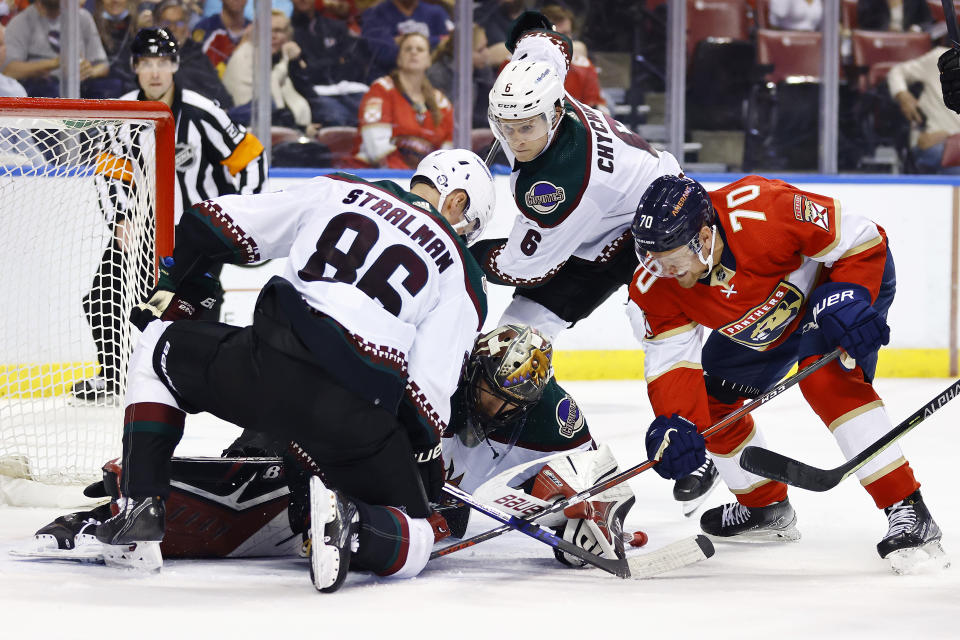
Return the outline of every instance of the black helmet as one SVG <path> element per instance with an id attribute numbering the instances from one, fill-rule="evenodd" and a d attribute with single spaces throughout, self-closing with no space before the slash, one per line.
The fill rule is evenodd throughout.
<path id="1" fill-rule="evenodd" d="M 637 254 L 641 259 L 649 252 L 665 252 L 695 242 L 701 227 L 713 225 L 715 213 L 708 193 L 700 183 L 690 178 L 671 175 L 665 175 L 654 180 L 641 197 L 631 227 Z"/>
<path id="2" fill-rule="evenodd" d="M 501 430 L 510 425 L 517 426 L 518 419 L 524 416 L 540 399 L 547 384 L 553 376 L 551 342 L 533 327 L 508 324 L 497 328 L 478 338 L 470 358 L 466 373 L 466 408 L 470 420 L 477 431 L 476 435 L 481 441 L 492 432 Z M 481 396 L 485 392 L 513 405 L 509 408 L 502 406 L 493 416 L 481 409 Z M 481 387 L 481 380 L 487 383 Z"/>
<path id="3" fill-rule="evenodd" d="M 136 65 L 141 57 L 162 57 L 171 58 L 174 63 L 179 63 L 179 47 L 176 41 L 165 28 L 145 28 L 138 31 L 131 45 L 131 66 L 135 69 Z"/>

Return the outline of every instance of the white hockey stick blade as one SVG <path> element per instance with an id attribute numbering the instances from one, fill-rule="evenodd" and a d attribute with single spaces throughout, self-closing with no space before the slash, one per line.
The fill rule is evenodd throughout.
<path id="1" fill-rule="evenodd" d="M 117 545 L 102 544 L 104 560 L 107 567 L 130 569 L 145 572 L 159 572 L 162 567 L 163 561 L 159 542 L 140 542 L 131 544 Z"/>
<path id="2" fill-rule="evenodd" d="M 649 578 L 694 564 L 713 556 L 715 550 L 709 539 L 703 535 L 697 535 L 677 541 L 657 550 L 637 555 L 627 555 L 627 562 L 633 579 L 644 579 Z"/>

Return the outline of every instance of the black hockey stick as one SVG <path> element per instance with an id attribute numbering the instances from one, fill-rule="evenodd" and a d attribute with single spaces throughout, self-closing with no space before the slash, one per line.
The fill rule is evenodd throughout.
<path id="1" fill-rule="evenodd" d="M 960 35 L 958 31 L 956 13 L 953 0 L 941 0 L 941 3 L 944 10 L 946 24 L 948 33 L 954 48 L 960 48 Z"/>
<path id="2" fill-rule="evenodd" d="M 505 524 L 554 548 L 579 558 L 589 564 L 621 578 L 645 579 L 661 573 L 701 561 L 714 555 L 714 547 L 706 536 L 700 535 L 680 540 L 660 549 L 644 554 L 640 554 L 627 557 L 622 556 L 615 559 L 606 558 L 587 551 L 553 533 L 547 529 L 529 521 L 512 516 L 478 501 L 470 494 L 452 485 L 444 485 L 444 491 L 475 509 Z M 622 550 L 622 541 L 615 541 L 617 548 Z"/>
<path id="3" fill-rule="evenodd" d="M 833 469 L 820 469 L 795 460 L 761 447 L 749 446 L 744 449 L 740 461 L 741 467 L 752 473 L 804 489 L 821 492 L 832 488 L 865 465 L 960 393 L 960 380 L 956 380 L 944 391 L 890 431 L 847 462 Z"/>
<path id="4" fill-rule="evenodd" d="M 782 381 L 772 389 L 733 412 L 704 431 L 702 435 L 707 437 L 734 423 L 744 416 L 770 401 L 811 374 L 839 357 L 842 351 L 838 348 L 824 356 L 796 374 Z M 517 522 L 533 522 L 547 515 L 561 511 L 569 506 L 582 502 L 631 478 L 654 466 L 657 462 L 648 460 L 619 473 L 568 498 L 559 501 L 544 510 L 524 519 L 517 518 Z M 503 534 L 515 528 L 511 523 L 495 528 L 432 552 L 431 559 L 450 554 Z"/>

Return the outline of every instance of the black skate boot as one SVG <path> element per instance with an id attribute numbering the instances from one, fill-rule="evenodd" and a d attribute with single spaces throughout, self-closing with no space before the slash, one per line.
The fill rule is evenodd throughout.
<path id="1" fill-rule="evenodd" d="M 700 523 L 702 529 L 709 537 L 726 541 L 758 542 L 773 541 L 799 541 L 800 534 L 796 527 L 796 515 L 787 498 L 783 500 L 764 507 L 746 507 L 737 502 L 730 503 L 708 510 L 702 515 Z"/>
<path id="2" fill-rule="evenodd" d="M 120 508 L 119 513 L 100 524 L 96 530 L 96 537 L 104 545 L 104 558 L 107 565 L 158 571 L 162 566 L 162 557 L 159 546 L 165 530 L 165 509 L 163 499 L 159 497 L 149 497 L 143 499 L 121 498 L 118 503 Z"/>
<path id="3" fill-rule="evenodd" d="M 898 574 L 910 573 L 921 566 L 932 566 L 949 567 L 950 563 L 940 543 L 942 533 L 925 505 L 919 489 L 906 498 L 884 509 L 888 519 L 889 529 L 885 536 L 877 545 L 877 551 L 881 557 L 890 561 L 892 570 Z"/>
<path id="4" fill-rule="evenodd" d="M 673 495 L 676 500 L 681 502 L 684 516 L 689 517 L 695 513 L 713 490 L 719 483 L 719 473 L 712 459 L 708 456 L 704 464 L 689 475 L 676 480 L 673 490 Z"/>
<path id="5" fill-rule="evenodd" d="M 343 496 L 339 491 L 328 489 L 318 476 L 312 476 L 309 483 L 310 513 L 310 548 L 309 552 L 311 578 L 317 590 L 327 593 L 334 592 L 342 586 L 349 568 L 351 553 L 356 550 L 357 534 L 359 527 L 357 507 L 353 502 Z"/>
<path id="6" fill-rule="evenodd" d="M 71 551 L 93 544 L 99 547 L 99 542 L 95 536 L 95 530 L 102 522 L 111 517 L 110 504 L 104 504 L 90 511 L 84 511 L 72 513 L 59 517 L 36 532 L 34 536 L 36 550 L 54 550 Z"/>

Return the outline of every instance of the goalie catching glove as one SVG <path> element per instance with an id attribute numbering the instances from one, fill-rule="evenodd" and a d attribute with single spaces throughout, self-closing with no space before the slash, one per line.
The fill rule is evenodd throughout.
<path id="1" fill-rule="evenodd" d="M 623 520 L 635 501 L 635 496 L 627 483 L 621 483 L 599 494 L 590 500 L 566 507 L 562 513 L 567 519 L 556 528 L 558 535 L 588 552 L 612 559 L 624 556 L 624 537 L 629 538 L 634 546 L 641 546 L 646 540 L 646 536 L 641 532 L 623 537 Z M 550 503 L 573 496 L 616 472 L 618 466 L 607 445 L 602 445 L 596 450 L 578 451 L 553 459 L 538 472 L 534 479 L 530 494 L 539 499 Z M 555 549 L 554 554 L 558 561 L 569 566 L 580 567 L 586 564 L 583 560 Z"/>
<path id="2" fill-rule="evenodd" d="M 199 313 L 201 308 L 211 309 L 222 299 L 222 289 L 218 278 L 206 273 L 199 276 L 187 277 L 178 285 L 171 276 L 171 270 L 174 266 L 173 257 L 166 257 L 161 260 L 160 273 L 156 287 L 150 293 L 146 301 L 137 305 L 131 309 L 129 319 L 142 332 L 150 322 L 156 319 L 173 321 L 191 318 Z"/>

